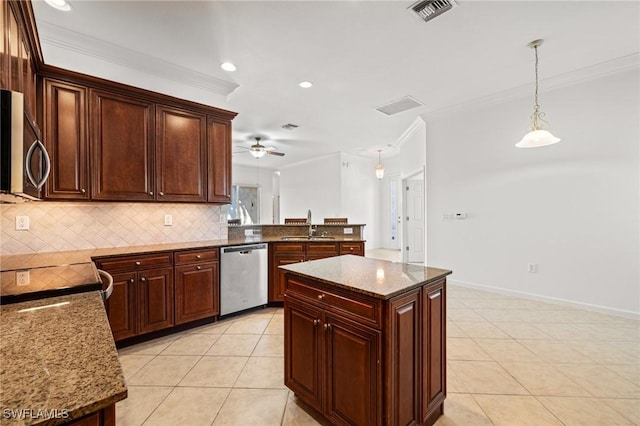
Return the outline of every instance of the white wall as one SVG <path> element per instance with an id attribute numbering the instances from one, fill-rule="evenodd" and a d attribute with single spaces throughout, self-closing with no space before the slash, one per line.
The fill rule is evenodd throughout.
<path id="1" fill-rule="evenodd" d="M 232 181 L 233 185 L 259 185 L 260 189 L 260 223 L 265 224 L 271 224 L 273 218 L 272 199 L 274 191 L 273 188 L 273 174 L 275 171 L 271 169 L 234 165 L 232 167 Z"/>
<path id="2" fill-rule="evenodd" d="M 429 265 L 453 269 L 452 280 L 591 305 L 634 316 L 640 312 L 640 208 L 639 156 L 640 126 L 639 74 L 638 69 L 541 93 L 541 109 L 547 113 L 551 131 L 563 140 L 558 144 L 542 148 L 518 149 L 513 146 L 525 133 L 532 107 L 529 98 L 514 101 L 427 122 L 428 247 Z M 442 213 L 467 212 L 467 220 L 441 220 Z M 537 263 L 538 273 L 527 273 L 527 263 Z"/>

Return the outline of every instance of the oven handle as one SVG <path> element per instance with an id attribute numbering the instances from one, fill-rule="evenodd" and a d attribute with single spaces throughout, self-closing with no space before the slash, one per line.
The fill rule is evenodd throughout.
<path id="1" fill-rule="evenodd" d="M 107 280 L 105 281 L 109 284 L 108 285 L 106 289 L 101 291 L 102 298 L 106 301 L 111 295 L 113 291 L 113 279 L 112 275 L 105 271 L 104 270 L 98 269 L 98 273 L 102 279 Z"/>
<path id="2" fill-rule="evenodd" d="M 49 156 L 47 151 L 45 147 L 42 142 L 37 138 L 30 147 L 26 155 L 25 162 L 25 167 L 26 173 L 28 178 L 36 189 L 40 190 L 45 183 L 49 176 L 51 168 Z M 36 149 L 40 149 L 43 155 L 44 164 L 45 168 L 42 178 L 37 182 L 35 178 L 31 169 L 31 159 L 34 154 Z"/>

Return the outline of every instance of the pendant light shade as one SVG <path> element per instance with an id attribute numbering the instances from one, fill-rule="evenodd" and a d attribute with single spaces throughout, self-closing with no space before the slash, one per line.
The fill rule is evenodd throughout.
<path id="1" fill-rule="evenodd" d="M 382 179 L 384 175 L 384 171 L 385 171 L 384 167 L 381 163 L 380 154 L 381 156 L 381 150 L 378 150 L 379 156 L 379 161 L 375 169 L 376 176 L 378 179 Z"/>
<path id="2" fill-rule="evenodd" d="M 538 101 L 538 53 L 537 48 L 543 43 L 542 39 L 532 41 L 527 45 L 531 48 L 535 50 L 535 85 L 534 106 L 534 110 L 531 116 L 530 132 L 525 135 L 515 146 L 519 148 L 530 148 L 546 146 L 559 142 L 561 139 L 554 136 L 547 130 L 543 129 L 543 123 L 547 123 L 544 119 L 545 114 L 540 109 Z"/>

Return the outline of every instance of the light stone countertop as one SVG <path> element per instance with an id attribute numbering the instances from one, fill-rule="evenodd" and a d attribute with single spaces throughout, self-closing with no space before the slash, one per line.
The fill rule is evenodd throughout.
<path id="1" fill-rule="evenodd" d="M 56 413 L 59 418 L 50 419 L 42 424 L 59 424 L 99 410 L 127 397 L 127 389 L 101 296 L 97 291 L 0 306 L 0 358 L 2 367 L 0 371 L 0 403 L 1 423 L 9 425 L 28 425 L 43 422 L 44 418 L 32 419 L 41 410 Z M 25 410 L 26 418 L 9 418 L 10 410 Z M 41 308 L 34 310 L 24 310 L 30 308 Z"/>
<path id="2" fill-rule="evenodd" d="M 345 256 L 334 257 L 282 266 L 280 268 L 298 275 L 314 279 L 327 284 L 375 297 L 381 299 L 388 299 L 430 282 L 442 279 L 453 272 L 449 270 L 394 262 L 352 255 L 343 255 Z"/>

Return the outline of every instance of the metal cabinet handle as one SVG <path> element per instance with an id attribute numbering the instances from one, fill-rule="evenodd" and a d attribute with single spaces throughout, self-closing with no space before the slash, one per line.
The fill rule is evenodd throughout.
<path id="1" fill-rule="evenodd" d="M 316 326 L 320 323 L 320 320 L 318 319 L 314 319 L 313 321 L 313 325 Z"/>
<path id="2" fill-rule="evenodd" d="M 25 157 L 25 170 L 28 178 L 33 185 L 37 190 L 40 190 L 48 178 L 51 170 L 51 166 L 49 156 L 47 151 L 45 147 L 42 142 L 37 138 L 30 147 Z M 42 158 L 44 162 L 44 170 L 40 179 L 41 180 L 36 180 L 33 174 L 31 167 L 31 160 L 37 148 L 42 152 Z"/>
<path id="3" fill-rule="evenodd" d="M 324 325 L 324 329 L 325 331 L 329 331 L 331 328 L 331 324 L 329 323 L 325 323 Z"/>
<path id="4" fill-rule="evenodd" d="M 196 259 L 201 259 L 201 255 L 196 255 Z"/>
<path id="5" fill-rule="evenodd" d="M 146 278 L 145 277 L 141 277 L 140 279 L 142 282 L 146 282 Z"/>
<path id="6" fill-rule="evenodd" d="M 151 190 L 149 193 L 150 196 L 153 196 L 154 194 Z"/>
<path id="7" fill-rule="evenodd" d="M 87 193 L 86 192 L 86 191 L 84 188 L 79 191 L 83 194 Z"/>
<path id="8" fill-rule="evenodd" d="M 164 193 L 163 192 L 159 192 L 159 193 L 160 196 L 164 196 Z"/>
<path id="9" fill-rule="evenodd" d="M 321 294 L 317 296 L 318 300 L 323 300 L 325 297 L 325 295 L 323 294 Z"/>
<path id="10" fill-rule="evenodd" d="M 197 266 L 196 268 L 197 270 L 201 270 L 203 268 L 201 266 Z"/>
<path id="11" fill-rule="evenodd" d="M 441 291 L 439 289 L 438 291 L 429 295 L 429 299 L 431 299 L 432 300 L 437 298 L 441 295 Z"/>
<path id="12" fill-rule="evenodd" d="M 352 247 L 351 246 L 350 251 L 353 251 L 355 249 Z"/>
<path id="13" fill-rule="evenodd" d="M 135 264 L 136 266 L 140 266 L 141 264 L 141 262 L 140 261 L 136 261 Z"/>
<path id="14" fill-rule="evenodd" d="M 106 289 L 101 291 L 102 298 L 106 301 L 110 297 L 112 293 L 114 288 L 114 284 L 112 275 L 105 271 L 100 269 L 98 269 L 98 273 L 100 276 L 100 278 L 106 280 L 107 285 Z"/>
<path id="15" fill-rule="evenodd" d="M 129 283 L 133 284 L 134 283 L 134 279 L 132 278 L 133 279 L 129 279 Z"/>

